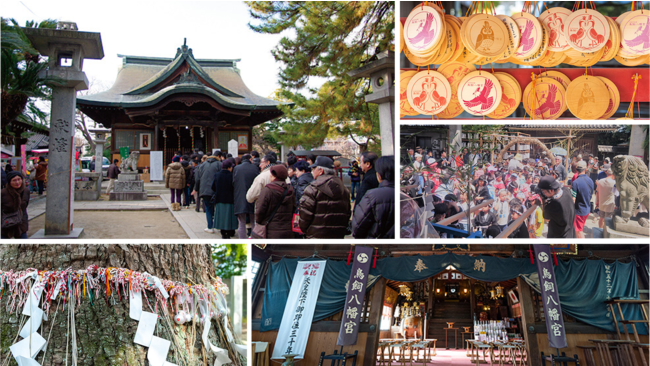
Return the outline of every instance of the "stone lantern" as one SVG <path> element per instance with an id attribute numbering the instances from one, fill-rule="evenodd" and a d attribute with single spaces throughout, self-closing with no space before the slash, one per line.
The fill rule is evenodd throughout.
<path id="1" fill-rule="evenodd" d="M 45 219 L 45 229 L 36 233 L 33 237 L 63 238 L 78 237 L 83 229 L 73 227 L 75 160 L 74 138 L 75 134 L 76 91 L 88 89 L 88 81 L 82 69 L 84 59 L 102 59 L 104 55 L 100 33 L 84 32 L 77 31 L 76 22 L 58 22 L 57 29 L 23 28 L 24 32 L 34 47 L 41 55 L 48 56 L 48 69 L 42 72 L 41 77 L 57 78 L 60 82 L 58 86 L 53 87 L 50 120 L 50 124 L 47 197 Z"/>
<path id="2" fill-rule="evenodd" d="M 384 51 L 378 54 L 378 60 L 371 62 L 360 68 L 348 72 L 349 76 L 355 79 L 370 77 L 373 93 L 365 96 L 365 101 L 371 103 L 378 104 L 379 110 L 380 127 L 382 155 L 394 155 L 394 107 L 395 92 L 394 79 L 395 67 L 394 52 L 390 51 Z"/>

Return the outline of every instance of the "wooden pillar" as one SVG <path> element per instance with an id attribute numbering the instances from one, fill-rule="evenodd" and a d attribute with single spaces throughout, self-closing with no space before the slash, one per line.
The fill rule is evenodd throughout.
<path id="1" fill-rule="evenodd" d="M 378 344 L 380 336 L 380 325 L 383 307 L 383 300 L 385 295 L 386 283 L 386 279 L 382 276 L 373 287 L 370 294 L 371 306 L 368 321 L 371 328 L 366 341 L 363 366 L 374 366 L 376 363 Z"/>
<path id="2" fill-rule="evenodd" d="M 474 280 L 472 279 L 470 279 L 470 305 L 471 307 L 470 312 L 470 316 L 472 319 L 473 320 L 474 319 L 476 303 L 475 301 L 474 288 Z"/>
<path id="3" fill-rule="evenodd" d="M 153 150 L 156 151 L 160 151 L 159 138 L 159 131 L 160 131 L 159 127 L 159 123 L 157 120 L 154 125 L 154 146 Z"/>
<path id="4" fill-rule="evenodd" d="M 541 366 L 540 352 L 537 340 L 537 333 L 529 331 L 529 326 L 534 328 L 535 318 L 533 306 L 533 301 L 530 288 L 522 277 L 517 277 L 517 284 L 519 292 L 521 310 L 522 330 L 527 347 L 528 359 L 528 366 Z"/>

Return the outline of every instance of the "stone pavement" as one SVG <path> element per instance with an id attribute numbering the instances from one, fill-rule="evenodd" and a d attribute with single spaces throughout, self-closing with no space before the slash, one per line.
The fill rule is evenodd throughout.
<path id="1" fill-rule="evenodd" d="M 171 208 L 170 194 L 160 194 L 161 201 L 165 203 L 174 217 L 178 222 L 186 233 L 190 239 L 222 239 L 219 229 L 212 234 L 205 232 L 204 229 L 207 228 L 207 224 L 205 212 L 196 212 L 193 203 L 189 209 L 182 208 L 180 211 L 172 211 Z M 233 238 L 234 240 L 238 240 L 237 238 Z"/>

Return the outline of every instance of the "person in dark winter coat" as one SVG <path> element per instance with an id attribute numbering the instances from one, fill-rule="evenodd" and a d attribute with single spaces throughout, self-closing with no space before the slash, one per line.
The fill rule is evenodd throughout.
<path id="1" fill-rule="evenodd" d="M 343 239 L 346 235 L 351 212 L 350 201 L 350 193 L 339 178 L 335 176 L 332 159 L 324 156 L 319 156 L 314 164 L 310 166 L 315 179 L 304 191 L 299 204 L 299 225 L 302 232 L 309 238 L 334 238 Z"/>
<path id="2" fill-rule="evenodd" d="M 2 177 L 2 188 L 4 189 L 7 184 L 7 175 L 4 169 L 0 169 L 1 171 Z"/>
<path id="3" fill-rule="evenodd" d="M 376 173 L 380 187 L 367 191 L 360 203 L 355 208 L 352 223 L 352 233 L 355 238 L 395 238 L 394 226 L 395 208 L 395 203 L 394 156 L 383 156 L 376 161 Z"/>
<path id="4" fill-rule="evenodd" d="M 235 230 L 237 227 L 237 221 L 234 212 L 234 197 L 233 176 L 232 172 L 234 167 L 234 159 L 228 157 L 222 164 L 222 169 L 215 173 L 212 185 L 212 189 L 214 193 L 210 201 L 215 205 L 214 222 L 214 229 L 220 230 L 223 239 L 229 239 L 235 235 Z"/>
<path id="5" fill-rule="evenodd" d="M 258 169 L 259 169 L 261 161 L 260 154 L 256 151 L 252 150 L 250 154 L 252 158 L 251 161 L 252 164 L 258 167 Z"/>
<path id="6" fill-rule="evenodd" d="M 295 191 L 296 202 L 299 202 L 303 194 L 305 189 L 310 183 L 314 181 L 314 178 L 307 162 L 303 160 L 298 162 L 294 164 L 294 168 L 297 176 L 296 183 L 294 187 Z"/>
<path id="7" fill-rule="evenodd" d="M 115 180 L 118 178 L 119 172 L 120 174 L 119 169 L 117 165 L 118 163 L 118 159 L 114 159 L 113 163 L 109 166 L 107 174 L 107 178 L 109 179 L 109 183 L 106 192 L 107 196 L 109 194 L 114 185 Z M 38 179 L 38 174 L 37 177 Z"/>
<path id="8" fill-rule="evenodd" d="M 259 174 L 259 167 L 254 165 L 251 161 L 252 156 L 246 153 L 242 158 L 242 162 L 234 168 L 233 178 L 234 192 L 234 212 L 238 220 L 238 239 L 244 239 L 248 238 L 246 226 L 247 218 L 250 222 L 252 229 L 255 224 L 255 205 L 246 201 L 246 193 L 251 186 L 254 180 Z"/>
<path id="9" fill-rule="evenodd" d="M 12 171 L 6 174 L 8 182 L 6 188 L 2 189 L 1 194 L 1 209 L 3 222 L 6 215 L 14 213 L 18 211 L 21 219 L 19 224 L 8 228 L 2 228 L 1 235 L 2 239 L 13 238 L 27 239 L 27 234 L 29 221 L 26 209 L 29 203 L 30 197 L 30 193 L 25 184 L 25 180 L 20 171 Z"/>
<path id="10" fill-rule="evenodd" d="M 364 173 L 364 176 L 362 181 L 357 195 L 355 201 L 355 206 L 358 205 L 361 200 L 367 191 L 378 187 L 379 183 L 376 176 L 375 163 L 378 157 L 375 153 L 369 152 L 364 152 L 361 157 L 361 162 L 360 166 Z"/>
<path id="11" fill-rule="evenodd" d="M 201 199 L 196 192 L 192 192 L 196 182 L 196 176 L 200 162 L 199 158 L 195 157 L 191 162 L 191 166 L 192 172 L 189 187 L 190 194 L 195 204 L 195 211 L 199 213 L 201 206 Z"/>
<path id="12" fill-rule="evenodd" d="M 296 206 L 294 191 L 292 185 L 285 182 L 288 175 L 287 169 L 282 165 L 276 165 L 271 168 L 271 183 L 267 184 L 261 191 L 258 199 L 255 203 L 255 220 L 256 224 L 266 224 L 267 230 L 267 234 L 266 238 L 272 239 L 293 238 L 294 236 L 292 229 L 293 214 Z M 274 215 L 270 217 L 276 209 L 278 207 Z"/>
<path id="13" fill-rule="evenodd" d="M 191 202 L 191 183 L 193 180 L 193 170 L 189 158 L 186 154 L 181 157 L 181 164 L 184 170 L 185 174 L 185 187 L 183 190 L 183 205 L 188 209 Z"/>
<path id="14" fill-rule="evenodd" d="M 213 194 L 212 184 L 216 173 L 221 170 L 222 164 L 216 156 L 210 156 L 198 167 L 194 187 L 192 194 L 196 192 L 203 201 L 204 210 L 206 214 L 207 228 L 203 230 L 209 233 L 214 233 L 213 224 L 214 226 L 214 205 L 210 202 Z"/>

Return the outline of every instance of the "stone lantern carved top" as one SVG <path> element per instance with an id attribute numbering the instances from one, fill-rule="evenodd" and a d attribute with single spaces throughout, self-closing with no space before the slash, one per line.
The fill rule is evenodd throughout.
<path id="1" fill-rule="evenodd" d="M 76 23 L 71 21 L 59 21 L 58 23 L 57 21 L 57 25 L 56 29 L 58 30 L 61 30 L 78 31 L 78 28 Z"/>

